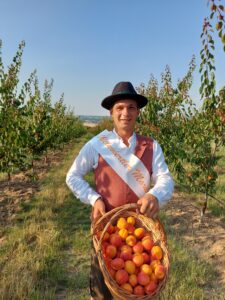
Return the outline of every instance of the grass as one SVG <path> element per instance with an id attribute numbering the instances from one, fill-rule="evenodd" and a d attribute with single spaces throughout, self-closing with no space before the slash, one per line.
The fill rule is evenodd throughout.
<path id="1" fill-rule="evenodd" d="M 17 217 L 17 221 L 14 227 L 5 231 L 6 239 L 0 249 L 0 300 L 12 299 L 45 300 L 57 299 L 76 300 L 89 300 L 88 289 L 89 285 L 90 251 L 90 218 L 91 208 L 77 200 L 67 187 L 65 183 L 65 176 L 74 158 L 85 141 L 87 137 L 76 141 L 73 150 L 65 156 L 64 160 L 59 167 L 52 169 L 42 183 L 42 188 L 29 203 L 23 204 L 21 212 Z M 169 279 L 165 289 L 160 296 L 159 300 L 170 299 L 176 300 L 203 299 L 224 299 L 219 295 L 213 289 L 212 283 L 216 281 L 216 274 L 211 266 L 198 260 L 192 251 L 182 242 L 182 238 L 168 227 L 165 214 L 161 212 L 161 218 L 166 227 L 171 255 L 171 269 Z M 86 179 L 93 185 L 93 178 L 90 174 Z"/>
<path id="2" fill-rule="evenodd" d="M 88 286 L 88 272 L 85 271 L 89 268 L 88 248 L 89 248 L 90 207 L 86 206 L 75 200 L 65 184 L 65 175 L 80 145 L 76 141 L 76 151 L 65 158 L 65 162 L 58 168 L 52 170 L 45 179 L 42 184 L 42 188 L 29 203 L 23 204 L 21 213 L 18 216 L 18 220 L 15 226 L 7 231 L 6 241 L 2 245 L 0 249 L 0 267 L 1 271 L 0 282 L 0 299 L 55 299 L 56 294 L 63 291 L 78 291 Z M 81 209 L 83 214 L 81 221 Z"/>

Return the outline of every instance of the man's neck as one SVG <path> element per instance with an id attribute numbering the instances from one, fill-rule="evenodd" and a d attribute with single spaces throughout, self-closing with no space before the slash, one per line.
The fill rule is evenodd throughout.
<path id="1" fill-rule="evenodd" d="M 118 131 L 115 127 L 115 129 L 116 133 L 121 137 L 123 141 L 126 146 L 129 146 L 129 141 L 128 143 L 129 138 L 133 135 L 133 131 L 129 132 L 121 130 Z"/>

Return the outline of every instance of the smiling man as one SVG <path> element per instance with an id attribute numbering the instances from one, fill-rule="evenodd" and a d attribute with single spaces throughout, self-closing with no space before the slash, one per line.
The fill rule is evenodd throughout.
<path id="1" fill-rule="evenodd" d="M 77 198 L 83 202 L 93 206 L 92 217 L 93 222 L 100 216 L 106 212 L 116 207 L 129 203 L 138 203 L 140 206 L 140 213 L 147 215 L 149 217 L 155 217 L 161 207 L 165 205 L 172 196 L 173 188 L 173 180 L 166 164 L 162 150 L 159 144 L 154 139 L 138 135 L 134 131 L 135 124 L 140 111 L 147 103 L 147 98 L 137 93 L 130 82 L 119 82 L 114 88 L 112 94 L 104 99 L 101 104 L 105 108 L 109 111 L 114 123 L 114 127 L 113 131 L 105 130 L 90 140 L 81 150 L 70 169 L 67 175 L 66 182 Z M 111 295 L 104 282 L 95 253 L 92 250 L 92 257 L 90 283 L 91 299 L 112 299 Z M 84 176 L 90 171 L 94 171 L 95 183 L 95 190 L 84 180 Z"/>

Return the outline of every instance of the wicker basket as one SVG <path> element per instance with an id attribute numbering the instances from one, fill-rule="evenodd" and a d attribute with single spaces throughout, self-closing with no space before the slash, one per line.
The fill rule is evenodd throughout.
<path id="1" fill-rule="evenodd" d="M 164 287 L 166 283 L 168 278 L 169 264 L 169 253 L 167 245 L 166 236 L 164 229 L 162 225 L 158 219 L 154 220 L 145 216 L 141 214 L 137 213 L 138 204 L 126 204 L 110 211 L 105 214 L 93 224 L 92 228 L 93 242 L 96 253 L 98 258 L 99 264 L 105 280 L 106 285 L 115 299 L 122 300 L 143 300 L 152 299 L 156 297 Z M 115 225 L 119 217 L 123 217 L 127 218 L 129 216 L 133 216 L 136 220 L 136 224 L 139 227 L 144 227 L 148 231 L 152 233 L 153 241 L 162 248 L 163 252 L 163 257 L 162 262 L 166 269 L 166 274 L 164 278 L 160 281 L 156 290 L 151 294 L 146 295 L 142 296 L 137 296 L 133 294 L 129 294 L 126 290 L 122 289 L 111 276 L 105 264 L 102 251 L 102 243 L 103 237 L 107 229 L 110 224 Z M 102 232 L 99 239 L 97 236 L 100 231 Z"/>

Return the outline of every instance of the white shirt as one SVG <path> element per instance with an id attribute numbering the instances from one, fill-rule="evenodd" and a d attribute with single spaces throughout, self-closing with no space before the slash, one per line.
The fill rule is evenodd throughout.
<path id="1" fill-rule="evenodd" d="M 67 184 L 76 197 L 86 204 L 90 204 L 93 206 L 96 200 L 101 197 L 88 183 L 84 178 L 85 175 L 91 171 L 97 168 L 98 164 L 99 154 L 93 147 L 89 140 L 83 147 L 76 158 L 67 174 L 66 181 Z M 151 180 L 154 186 L 148 191 L 158 199 L 160 208 L 164 206 L 169 200 L 172 196 L 174 185 L 173 180 L 170 173 L 167 165 L 165 161 L 163 153 L 161 148 L 157 141 L 153 140 L 152 174 Z M 135 133 L 128 139 L 130 151 L 134 153 L 136 145 L 136 134 Z M 119 147 L 123 148 L 127 147 L 124 143 L 121 137 L 113 130 L 114 134 L 118 137 L 119 141 Z"/>

